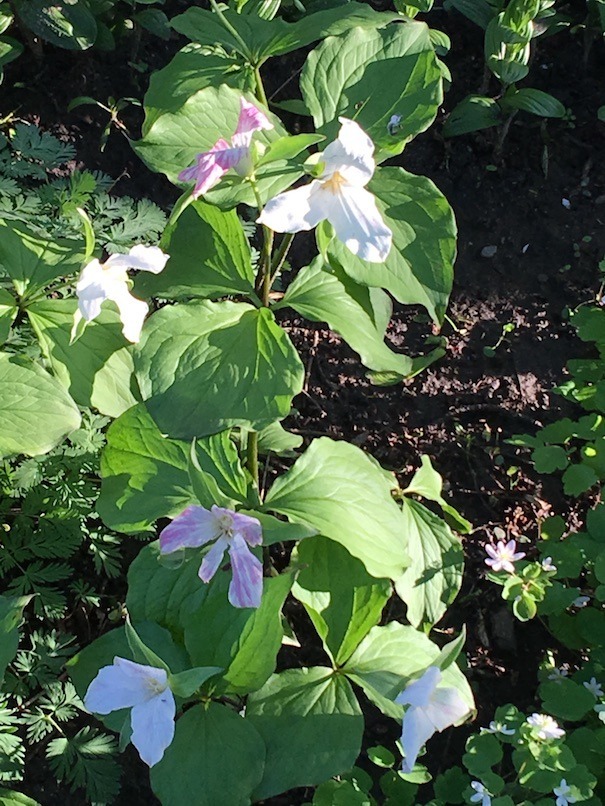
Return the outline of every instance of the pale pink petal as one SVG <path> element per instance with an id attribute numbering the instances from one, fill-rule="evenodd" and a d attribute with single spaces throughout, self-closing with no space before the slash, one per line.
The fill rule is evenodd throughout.
<path id="1" fill-rule="evenodd" d="M 469 708 L 456 689 L 449 687 L 437 687 L 434 692 L 429 705 L 426 710 L 427 715 L 432 722 L 436 730 L 440 732 L 446 728 L 458 722 L 469 714 Z"/>
<path id="2" fill-rule="evenodd" d="M 239 513 L 232 513 L 233 529 L 234 532 L 240 534 L 250 546 L 257 546 L 262 544 L 262 528 L 260 522 L 256 518 Z"/>
<path id="3" fill-rule="evenodd" d="M 175 720 L 176 706 L 174 697 L 170 689 L 166 689 L 146 702 L 133 707 L 131 713 L 131 722 L 132 730 L 131 741 L 138 751 L 142 760 L 150 767 L 159 762 L 173 739 L 175 730 Z"/>
<path id="4" fill-rule="evenodd" d="M 363 260 L 378 263 L 384 262 L 388 256 L 392 245 L 392 232 L 385 224 L 377 208 L 374 196 L 363 188 L 349 185 L 342 185 L 337 193 L 330 193 L 331 201 L 327 218 L 334 228 L 336 236 L 354 254 Z"/>
<path id="5" fill-rule="evenodd" d="M 425 671 L 421 677 L 406 686 L 402 693 L 396 698 L 395 702 L 399 704 L 406 704 L 417 707 L 425 708 L 428 704 L 437 686 L 441 679 L 441 672 L 438 667 L 432 666 Z"/>
<path id="6" fill-rule="evenodd" d="M 342 125 L 337 139 L 327 146 L 321 158 L 326 165 L 322 179 L 330 177 L 333 173 L 338 172 L 349 183 L 355 186 L 365 186 L 371 178 L 375 169 L 375 162 L 373 158 L 374 148 L 373 142 L 356 122 L 342 117 L 338 119 Z"/>
<path id="7" fill-rule="evenodd" d="M 221 537 L 216 542 L 210 549 L 204 558 L 200 567 L 198 575 L 203 582 L 207 583 L 212 579 L 221 563 L 225 552 L 228 547 L 228 542 L 225 538 Z"/>
<path id="8" fill-rule="evenodd" d="M 488 555 L 494 560 L 498 560 L 498 553 L 491 544 L 486 544 L 485 546 L 485 550 Z"/>
<path id="9" fill-rule="evenodd" d="M 263 224 L 276 232 L 294 232 L 311 230 L 321 221 L 327 218 L 327 211 L 324 207 L 323 201 L 327 193 L 321 193 L 321 186 L 319 181 L 315 180 L 310 183 L 299 188 L 282 193 L 270 200 L 257 220 L 257 223 Z"/>
<path id="10" fill-rule="evenodd" d="M 404 715 L 403 719 L 401 741 L 403 751 L 402 772 L 411 772 L 416 762 L 419 753 L 423 746 L 431 737 L 435 731 L 432 723 L 425 713 L 421 708 L 414 707 L 410 707 Z"/>
<path id="11" fill-rule="evenodd" d="M 84 705 L 88 711 L 101 714 L 107 714 L 113 711 L 134 706 L 145 702 L 154 695 L 148 684 L 151 679 L 161 685 L 167 684 L 167 676 L 165 670 L 138 664 L 123 658 L 115 657 L 113 665 L 102 667 L 89 686 L 84 698 Z"/>
<path id="12" fill-rule="evenodd" d="M 263 585 L 263 566 L 259 559 L 252 553 L 243 537 L 235 533 L 229 550 L 232 569 L 232 580 L 229 590 L 228 599 L 234 607 L 249 607 L 258 608 L 261 604 Z"/>
<path id="13" fill-rule="evenodd" d="M 194 505 L 188 507 L 160 532 L 160 550 L 162 554 L 167 554 L 185 547 L 196 548 L 217 538 L 220 533 L 215 515 L 210 511 L 200 506 Z"/>
<path id="14" fill-rule="evenodd" d="M 209 151 L 198 154 L 195 165 L 182 171 L 178 177 L 180 181 L 190 181 L 195 180 L 195 185 L 192 195 L 195 199 L 205 193 L 217 184 L 225 173 L 242 159 L 243 154 L 241 149 L 233 149 L 225 139 L 219 139 Z"/>
<path id="15" fill-rule="evenodd" d="M 242 97 L 240 105 L 241 107 L 237 127 L 232 139 L 232 145 L 235 147 L 242 147 L 249 148 L 251 141 L 253 132 L 260 130 L 267 130 L 275 128 L 265 114 L 252 104 L 248 102 Z"/>

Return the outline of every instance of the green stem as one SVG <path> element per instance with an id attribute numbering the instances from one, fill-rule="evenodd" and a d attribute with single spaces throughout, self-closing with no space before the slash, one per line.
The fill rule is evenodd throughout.
<path id="1" fill-rule="evenodd" d="M 295 236 L 295 233 L 286 233 L 282 239 L 271 263 L 271 282 L 273 282 L 275 278 L 282 268 L 285 262 L 288 253 Z"/>
<path id="2" fill-rule="evenodd" d="M 255 79 L 256 83 L 256 94 L 259 101 L 266 107 L 268 107 L 268 102 L 262 79 L 260 72 L 260 67 L 256 66 L 254 70 Z"/>
<path id="3" fill-rule="evenodd" d="M 250 52 L 244 40 L 235 28 L 227 19 L 217 4 L 216 0 L 210 0 L 210 4 L 215 14 L 216 13 L 225 29 L 232 35 L 241 48 L 240 52 L 246 59 L 250 59 Z"/>
<path id="4" fill-rule="evenodd" d="M 246 453 L 247 451 L 246 464 L 248 469 L 257 488 L 258 488 L 259 478 L 258 447 L 258 432 L 254 431 L 249 431 L 247 437 L 247 444 Z"/>

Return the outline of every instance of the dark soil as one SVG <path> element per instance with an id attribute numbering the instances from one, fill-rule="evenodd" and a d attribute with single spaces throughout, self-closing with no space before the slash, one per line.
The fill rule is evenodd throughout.
<path id="1" fill-rule="evenodd" d="M 479 725 L 488 723 L 496 706 L 510 701 L 522 708 L 531 707 L 541 647 L 553 644 L 540 624 L 518 624 L 499 598 L 499 589 L 484 580 L 483 545 L 500 526 L 510 537 L 536 539 L 538 523 L 550 514 L 563 514 L 572 528 L 580 523 L 590 498 L 574 503 L 564 499 L 559 479 L 536 475 L 528 457 L 505 441 L 515 433 L 530 432 L 562 415 L 565 403 L 550 390 L 564 378 L 566 360 L 582 355 L 584 348 L 566 321 L 566 310 L 593 298 L 599 284 L 598 262 L 605 253 L 605 125 L 597 121 L 597 108 L 605 103 L 605 53 L 601 44 L 594 45 L 585 63 L 584 40 L 567 31 L 536 43 L 530 78 L 524 83 L 551 92 L 573 112 L 573 120 L 543 122 L 522 113 L 512 124 L 499 161 L 493 156 L 497 130 L 443 141 L 440 121 L 409 145 L 396 163 L 413 172 L 429 176 L 445 194 L 455 210 L 459 228 L 459 254 L 448 320 L 441 333 L 448 339 L 446 356 L 409 383 L 390 387 L 371 386 L 355 354 L 326 328 L 291 318 L 287 323 L 307 369 L 305 392 L 296 401 L 297 412 L 288 425 L 309 439 L 324 434 L 354 442 L 391 468 L 409 476 L 426 453 L 446 480 L 449 499 L 475 527 L 464 540 L 468 561 L 463 590 L 439 628 L 445 635 L 467 624 L 469 678 L 477 697 Z M 141 95 L 148 77 L 129 68 L 126 54 L 67 53 L 50 49 L 42 65 L 23 59 L 12 65 L 2 86 L 3 108 L 75 140 L 82 165 L 120 177 L 115 192 L 149 197 L 168 208 L 177 194 L 164 178 L 151 173 L 137 160 L 124 137 L 114 131 L 103 155 L 97 150 L 106 115 L 92 106 L 66 113 L 67 103 L 78 94 L 99 98 Z M 482 32 L 458 14 L 433 11 L 428 23 L 449 33 L 453 48 L 446 60 L 454 77 L 440 119 L 467 93 L 478 91 L 483 75 Z M 423 311 L 396 308 L 387 336 L 394 349 L 417 353 L 429 351 L 424 339 L 435 336 Z M 129 775 L 125 777 L 121 804 L 153 803 L 140 766 L 129 749 Z M 434 757 L 445 768 L 458 759 L 467 733 L 462 730 L 434 739 Z M 153 68 L 164 66 L 180 42 L 144 41 L 139 57 Z M 81 796 L 67 797 L 33 775 L 23 788 L 44 803 L 82 803 Z M 393 741 L 397 728 L 368 706 L 368 744 Z M 284 806 L 304 802 L 312 793 L 302 791 L 266 801 Z M 265 75 L 270 92 L 282 84 L 288 65 L 283 59 L 277 72 Z M 135 138 L 142 113 L 133 107 L 122 116 Z M 516 325 L 491 358 L 482 349 L 496 344 L 506 323 Z M 308 256 L 304 244 L 293 253 L 292 267 L 303 266 Z M 480 256 L 485 246 L 498 246 L 494 258 Z M 178 4 L 166 3 L 169 17 Z M 292 97 L 290 87 L 279 97 Z M 292 614 L 304 624 L 304 614 Z"/>

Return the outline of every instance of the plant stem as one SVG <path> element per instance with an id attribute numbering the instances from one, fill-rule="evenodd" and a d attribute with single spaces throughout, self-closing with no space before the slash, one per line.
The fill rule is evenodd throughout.
<path id="1" fill-rule="evenodd" d="M 249 431 L 247 437 L 247 449 L 246 464 L 248 469 L 257 488 L 258 488 L 259 478 L 258 451 L 258 432 L 254 431 Z"/>
<path id="2" fill-rule="evenodd" d="M 210 4 L 214 13 L 216 13 L 225 29 L 231 34 L 241 48 L 240 52 L 246 59 L 250 59 L 250 54 L 247 46 L 245 42 L 233 25 L 229 22 L 217 4 L 216 0 L 210 0 Z"/>
<path id="3" fill-rule="evenodd" d="M 295 233 L 286 233 L 283 237 L 272 260 L 271 267 L 271 283 L 273 281 L 283 266 L 290 248 L 295 236 Z"/>
<path id="4" fill-rule="evenodd" d="M 258 99 L 264 106 L 268 107 L 268 102 L 260 72 L 260 67 L 256 66 L 254 70 L 255 79 L 256 83 L 256 94 Z"/>

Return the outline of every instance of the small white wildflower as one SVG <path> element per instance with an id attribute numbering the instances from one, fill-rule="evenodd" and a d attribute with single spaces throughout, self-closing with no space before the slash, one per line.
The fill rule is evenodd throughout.
<path id="1" fill-rule="evenodd" d="M 582 608 L 586 606 L 590 601 L 590 597 L 581 595 L 572 602 L 572 606 L 578 608 Z"/>
<path id="2" fill-rule="evenodd" d="M 491 721 L 488 728 L 482 728 L 481 731 L 485 733 L 497 734 L 499 733 L 506 736 L 511 736 L 515 734 L 515 729 L 511 728 L 507 728 L 505 724 L 500 722 L 495 721 Z"/>
<path id="3" fill-rule="evenodd" d="M 595 677 L 592 677 L 589 682 L 584 682 L 583 685 L 586 689 L 598 699 L 603 697 L 603 692 L 602 685 L 597 681 Z"/>
<path id="4" fill-rule="evenodd" d="M 491 566 L 492 570 L 496 572 L 502 570 L 512 573 L 515 571 L 514 562 L 523 558 L 526 556 L 524 552 L 516 552 L 516 542 L 514 539 L 505 543 L 499 540 L 495 548 L 489 544 L 485 544 L 485 550 L 488 555 L 488 559 L 484 560 L 486 565 Z"/>
<path id="5" fill-rule="evenodd" d="M 542 559 L 541 564 L 542 570 L 549 572 L 556 572 L 557 568 L 552 561 L 552 557 L 549 556 Z"/>
<path id="6" fill-rule="evenodd" d="M 471 787 L 476 791 L 470 798 L 471 803 L 479 803 L 483 806 L 491 806 L 492 801 L 490 792 L 487 789 L 480 781 L 471 781 Z"/>
<path id="7" fill-rule="evenodd" d="M 568 677 L 569 673 L 568 669 L 561 667 L 554 667 L 548 676 L 548 680 L 557 681 Z"/>
<path id="8" fill-rule="evenodd" d="M 527 723 L 533 730 L 535 736 L 540 739 L 546 741 L 562 738 L 565 734 L 565 731 L 559 727 L 558 723 L 549 715 L 535 713 L 527 718 Z"/>
<path id="9" fill-rule="evenodd" d="M 565 779 L 561 779 L 559 786 L 553 789 L 553 793 L 556 797 L 556 806 L 567 806 L 570 804 L 576 803 L 576 799 L 571 794 L 571 789 Z"/>

